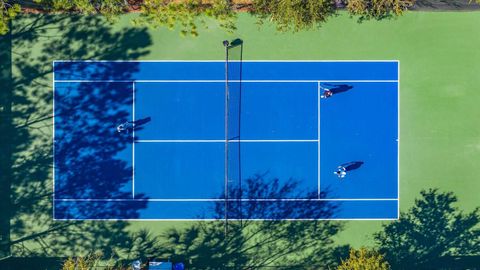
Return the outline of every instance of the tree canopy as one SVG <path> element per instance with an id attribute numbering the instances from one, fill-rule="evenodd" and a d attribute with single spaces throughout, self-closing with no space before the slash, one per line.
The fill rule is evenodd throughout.
<path id="1" fill-rule="evenodd" d="M 134 20 L 134 24 L 145 25 L 152 27 L 166 27 L 173 30 L 176 26 L 180 26 L 180 31 L 182 35 L 187 35 L 198 36 L 197 25 L 199 23 L 206 27 L 204 17 L 213 18 L 224 28 L 230 31 L 235 29 L 234 18 L 235 20 L 235 14 L 227 0 L 213 0 L 206 3 L 200 0 L 187 0 L 183 1 L 161 0 L 145 0 L 141 8 L 141 14 L 139 18 Z"/>
<path id="2" fill-rule="evenodd" d="M 385 261 L 384 256 L 377 252 L 363 247 L 358 250 L 354 249 L 351 249 L 347 260 L 342 260 L 342 264 L 338 266 L 337 270 L 389 270 L 390 268 L 389 264 Z"/>
<path id="3" fill-rule="evenodd" d="M 312 28 L 326 21 L 330 16 L 334 14 L 336 10 L 334 1 L 330 0 L 253 0 L 252 5 L 252 13 L 259 17 L 261 23 L 267 20 L 275 23 L 277 30 L 284 31 L 292 30 L 295 31 Z"/>
<path id="4" fill-rule="evenodd" d="M 152 27 L 166 27 L 170 29 L 178 27 L 182 35 L 198 35 L 198 25 L 208 26 L 204 19 L 209 18 L 215 20 L 219 26 L 229 31 L 235 30 L 236 11 L 246 11 L 257 17 L 259 23 L 272 22 L 279 31 L 296 31 L 318 27 L 325 22 L 339 10 L 346 6 L 347 10 L 352 16 L 359 17 L 360 21 L 371 19 L 382 19 L 400 15 L 414 4 L 416 0 L 253 0 L 237 2 L 233 0 L 146 0 L 140 1 L 112 0 L 33 0 L 37 4 L 28 6 L 28 10 L 37 9 L 43 13 L 54 12 L 86 14 L 99 14 L 104 16 L 112 23 L 118 15 L 134 10 L 140 11 L 140 16 L 133 21 L 137 25 L 146 25 Z M 5 34 L 8 30 L 8 22 L 22 11 L 22 1 L 16 1 L 0 0 L 0 34 Z"/>
<path id="5" fill-rule="evenodd" d="M 13 3 L 9 3 L 9 1 L 6 1 L 0 0 L 0 35 L 6 34 L 9 30 L 9 21 L 15 17 L 21 10 L 21 6 L 19 4 Z"/>
<path id="6" fill-rule="evenodd" d="M 402 15 L 407 9 L 411 7 L 415 4 L 416 0 L 347 0 L 347 9 L 352 16 L 358 16 L 360 21 L 371 19 L 375 19 L 380 20 L 386 18 Z"/>
<path id="7" fill-rule="evenodd" d="M 453 205 L 458 199 L 450 192 L 440 192 L 436 189 L 421 190 L 421 197 L 415 201 L 414 206 L 406 212 L 401 214 L 401 219 L 395 222 L 384 225 L 382 230 L 374 236 L 380 252 L 384 254 L 393 269 L 423 269 L 437 261 L 444 256 L 467 255 L 480 255 L 480 230 L 478 226 L 480 222 L 480 212 L 478 208 L 468 213 L 464 213 Z"/>
<path id="8" fill-rule="evenodd" d="M 72 12 L 75 11 L 84 14 L 100 14 L 105 16 L 110 20 L 114 19 L 118 15 L 124 12 L 128 7 L 128 2 L 123 0 L 37 0 L 47 8 L 51 8 L 56 11 L 68 11 Z"/>

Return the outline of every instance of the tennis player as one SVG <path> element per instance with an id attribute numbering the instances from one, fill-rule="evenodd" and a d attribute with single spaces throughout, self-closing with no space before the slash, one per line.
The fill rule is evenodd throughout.
<path id="1" fill-rule="evenodd" d="M 349 162 L 339 165 L 341 166 L 338 166 L 336 171 L 333 173 L 335 174 L 340 178 L 344 178 L 347 174 L 347 172 L 360 168 L 364 163 L 363 161 L 351 161 L 353 162 Z"/>
<path id="2" fill-rule="evenodd" d="M 335 174 L 340 178 L 344 178 L 346 176 L 347 172 L 346 168 L 342 166 L 338 166 L 336 171 L 333 173 Z"/>
<path id="3" fill-rule="evenodd" d="M 126 122 L 121 124 L 117 126 L 117 132 L 122 133 L 122 132 L 126 132 L 127 134 L 134 129 L 134 122 L 130 121 L 128 121 Z"/>
<path id="4" fill-rule="evenodd" d="M 121 133 L 122 132 L 126 132 L 127 134 L 136 129 L 139 129 L 144 125 L 151 121 L 151 117 L 147 117 L 145 118 L 133 121 L 127 121 L 117 126 L 117 132 Z"/>
<path id="5" fill-rule="evenodd" d="M 325 99 L 333 96 L 333 92 L 330 90 L 325 88 L 324 93 L 323 91 L 323 95 L 320 95 L 322 96 L 320 97 Z"/>

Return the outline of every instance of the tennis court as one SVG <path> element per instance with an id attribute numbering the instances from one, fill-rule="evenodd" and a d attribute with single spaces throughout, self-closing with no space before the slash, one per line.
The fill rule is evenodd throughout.
<path id="1" fill-rule="evenodd" d="M 291 214 L 278 219 L 397 219 L 399 214 L 398 157 L 399 61 L 233 61 L 229 63 L 222 61 L 54 61 L 54 218 L 58 220 L 118 219 L 129 220 L 262 219 L 279 218 L 263 211 L 242 217 L 228 211 L 228 207 L 238 207 L 238 201 L 246 209 L 256 204 L 292 207 Z M 298 192 L 281 197 L 271 197 L 268 192 L 258 197 L 231 191 L 243 189 L 246 181 L 257 174 L 267 179 L 277 179 L 280 185 L 298 180 Z M 324 217 L 302 211 L 303 207 L 324 207 L 326 202 L 335 206 L 335 214 Z M 129 121 L 136 124 L 130 131 L 118 132 L 118 125 Z M 109 138 L 109 145 L 97 144 L 97 138 Z M 339 167 L 347 168 L 344 177 L 335 174 Z M 225 216 L 219 215 L 218 205 L 224 205 Z M 334 94 L 324 99 L 327 91 Z M 96 149 L 102 149 L 100 156 Z"/>

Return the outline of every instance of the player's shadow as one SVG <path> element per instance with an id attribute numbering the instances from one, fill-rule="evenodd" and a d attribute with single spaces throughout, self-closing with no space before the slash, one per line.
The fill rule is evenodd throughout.
<path id="1" fill-rule="evenodd" d="M 333 95 L 334 95 L 346 92 L 352 89 L 353 89 L 353 87 L 352 85 L 344 84 L 335 84 L 325 83 L 327 84 L 322 84 L 328 88 L 330 92 L 331 91 Z"/>
<path id="2" fill-rule="evenodd" d="M 345 168 L 345 171 L 352 171 L 360 168 L 364 163 L 363 161 L 351 161 L 353 162 L 349 162 L 339 165 L 344 168 Z"/>
<path id="3" fill-rule="evenodd" d="M 135 128 L 140 128 L 144 125 L 150 122 L 151 121 L 151 117 L 144 117 L 146 118 L 139 119 L 134 121 Z"/>
<path id="4" fill-rule="evenodd" d="M 144 129 L 145 125 L 152 121 L 151 117 L 147 117 L 140 119 L 136 120 L 133 122 L 134 126 L 133 128 L 135 131 L 139 131 Z"/>
<path id="5" fill-rule="evenodd" d="M 23 256 L 62 256 L 88 250 L 103 249 L 106 257 L 113 255 L 111 247 L 126 241 L 128 235 L 125 229 L 128 223 L 120 221 L 109 223 L 53 221 L 52 182 L 55 176 L 55 197 L 62 198 L 126 198 L 131 177 L 131 166 L 121 154 L 130 148 L 131 140 L 112 135 L 110 131 L 118 120 L 128 115 L 127 103 L 132 101 L 127 88 L 113 83 L 97 84 L 93 88 L 86 83 L 68 84 L 59 87 L 70 87 L 70 92 L 56 93 L 55 124 L 59 123 L 55 146 L 52 142 L 53 118 L 52 61 L 60 59 L 135 59 L 147 54 L 152 39 L 146 29 L 130 27 L 114 27 L 99 16 L 85 16 L 36 14 L 22 16 L 16 19 L 10 35 L 0 37 L 1 92 L 0 151 L 1 174 L 2 226 L 0 244 L 2 255 Z M 66 204 L 57 206 L 55 213 L 71 213 L 64 218 L 85 216 L 98 217 L 125 216 L 137 217 L 140 210 L 146 207 L 146 201 L 133 204 L 116 204 L 86 203 L 73 206 Z M 112 70 L 106 65 L 100 65 L 97 72 L 128 78 L 138 68 L 134 65 L 122 69 Z M 30 269 L 42 268 L 39 259 Z M 88 70 L 74 70 L 78 74 L 89 74 Z M 0 268 L 9 269 L 2 266 L 9 260 L 1 260 Z M 53 147 L 55 147 L 55 167 L 53 167 Z"/>

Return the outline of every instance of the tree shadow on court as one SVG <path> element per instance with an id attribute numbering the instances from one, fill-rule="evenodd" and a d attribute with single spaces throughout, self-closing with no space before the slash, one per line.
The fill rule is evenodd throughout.
<path id="1" fill-rule="evenodd" d="M 133 186 L 132 153 L 132 137 L 128 134 L 118 133 L 116 127 L 119 123 L 123 123 L 126 119 L 131 119 L 132 89 L 131 83 L 69 83 L 56 86 L 55 97 L 55 118 L 56 122 L 55 147 L 55 199 L 132 199 Z M 133 208 L 131 203 L 96 201 L 98 202 L 86 201 L 80 202 L 65 201 L 55 203 L 55 218 L 71 218 L 83 219 L 88 218 L 138 218 L 138 210 L 146 207 L 146 202 L 137 202 Z M 140 194 L 136 194 L 137 199 L 145 198 Z"/>
<path id="2" fill-rule="evenodd" d="M 337 233 L 342 230 L 343 224 L 337 221 L 320 220 L 334 217 L 338 206 L 334 203 L 303 198 L 317 197 L 317 192 L 299 192 L 299 182 L 292 179 L 287 184 L 280 184 L 279 179 L 267 179 L 267 175 L 256 175 L 243 181 L 243 187 L 230 188 L 229 198 L 244 198 L 244 201 L 232 200 L 228 206 L 228 215 L 230 219 L 225 220 L 225 205 L 223 201 L 216 202 L 214 207 L 218 220 L 209 222 L 203 221 L 182 229 L 172 228 L 161 236 L 152 237 L 146 230 L 139 239 L 149 247 L 147 253 L 139 253 L 137 248 L 133 248 L 126 253 L 133 253 L 132 257 L 139 256 L 144 258 L 154 255 L 164 258 L 169 258 L 174 262 L 184 262 L 188 269 L 327 269 L 337 264 L 340 258 L 348 251 L 348 247 L 335 245 L 333 239 Z M 256 198 L 291 198 L 291 201 L 274 200 L 269 202 L 259 201 L 247 201 Z M 289 221 L 285 219 L 300 219 L 310 218 L 311 220 Z"/>
<path id="3" fill-rule="evenodd" d="M 421 196 L 409 210 L 401 213 L 401 219 L 383 226 L 383 230 L 374 235 L 379 252 L 384 254 L 392 269 L 477 269 L 480 265 L 480 208 L 466 214 L 453 205 L 458 200 L 452 192 L 441 192 L 436 189 L 421 190 Z"/>
<path id="4" fill-rule="evenodd" d="M 12 96 L 12 70 L 11 61 L 12 57 L 11 50 L 12 43 L 11 34 L 7 33 L 6 35 L 0 36 L 0 131 L 1 129 L 0 136 L 0 258 L 4 258 L 10 255 L 8 246 L 10 237 L 10 223 L 11 209 L 10 190 L 11 180 L 10 176 L 12 171 L 12 162 L 11 157 L 13 149 L 10 144 L 1 142 L 8 142 L 8 138 L 7 134 L 12 134 L 12 127 L 10 124 L 12 120 L 12 106 L 11 102 Z"/>
<path id="5" fill-rule="evenodd" d="M 59 257 L 102 249 L 107 257 L 114 255 L 116 247 L 130 239 L 125 229 L 128 223 L 122 222 L 53 221 L 52 194 L 53 161 L 52 124 L 53 116 L 52 61 L 60 59 L 135 59 L 148 53 L 147 47 L 151 44 L 151 39 L 145 28 L 114 28 L 101 17 L 71 16 L 37 14 L 18 18 L 13 22 L 12 33 L 1 38 L 2 70 L 9 71 L 2 74 L 1 134 L 2 194 L 2 234 L 1 249 L 4 256 Z M 79 126 L 65 125 L 65 137 L 55 145 L 58 154 L 56 158 L 69 181 L 59 181 L 59 194 L 67 194 L 72 197 L 101 196 L 120 198 L 128 192 L 121 188 L 130 180 L 131 168 L 119 155 L 130 147 L 131 139 L 106 135 L 113 124 L 129 113 L 125 108 L 125 104 L 131 101 L 131 91 L 128 96 L 118 88 L 111 91 L 110 85 L 101 85 L 92 90 L 103 92 L 88 93 L 88 86 L 78 85 L 66 98 L 58 109 L 58 119 L 88 124 Z M 118 209 L 109 205 L 92 204 L 82 208 L 89 216 L 125 213 L 134 217 L 145 205 L 139 204 Z M 89 180 L 89 176 L 98 179 L 113 179 L 107 184 Z M 131 70 L 123 70 L 127 74 L 135 71 L 134 65 Z M 40 267 L 38 260 L 34 268 Z M 102 72 L 110 72 L 106 67 Z M 2 59 L 11 59 L 8 63 Z M 2 269 L 8 269 L 6 264 Z M 16 265 L 10 265 L 14 270 Z"/>

